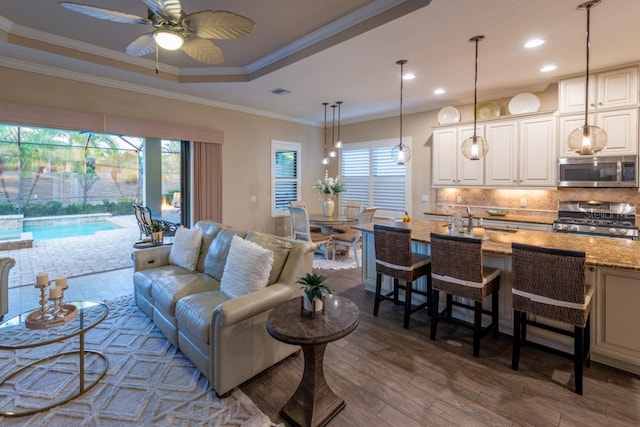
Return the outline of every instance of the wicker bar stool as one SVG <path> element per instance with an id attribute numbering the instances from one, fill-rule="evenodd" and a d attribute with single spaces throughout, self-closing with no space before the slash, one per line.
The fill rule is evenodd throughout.
<path id="1" fill-rule="evenodd" d="M 431 243 L 433 294 L 431 310 L 432 318 L 430 338 L 435 341 L 438 322 L 443 318 L 473 329 L 473 357 L 479 357 L 480 339 L 491 330 L 496 339 L 499 335 L 499 302 L 500 270 L 483 266 L 481 243 L 481 239 L 445 235 L 432 233 L 430 237 Z M 474 320 L 472 324 L 452 317 L 452 309 L 453 305 L 474 311 Z M 439 313 L 439 291 L 446 292 L 446 308 Z M 492 320 L 490 325 L 482 328 L 482 314 L 489 314 Z M 491 311 L 483 309 L 483 302 L 490 295 L 492 299 Z M 475 301 L 473 305 L 453 300 L 453 295 Z"/>
<path id="2" fill-rule="evenodd" d="M 574 361 L 575 392 L 582 395 L 583 391 L 583 367 L 590 364 L 590 315 L 595 287 L 586 284 L 586 257 L 584 252 L 565 250 L 512 243 L 512 284 L 514 319 L 514 329 L 512 369 L 518 370 L 520 350 L 521 346 L 527 344 L 567 356 Z M 574 338 L 574 350 L 573 354 L 556 350 L 527 340 L 526 335 L 527 324 L 536 327 Z M 527 318 L 527 313 L 553 320 L 573 325 L 573 332 L 538 322 Z"/>
<path id="3" fill-rule="evenodd" d="M 410 321 L 410 315 L 421 309 L 427 308 L 431 298 L 431 259 L 428 255 L 411 252 L 411 230 L 407 228 L 397 228 L 378 224 L 374 224 L 374 233 L 376 268 L 376 287 L 374 305 L 374 316 L 378 315 L 380 302 L 384 300 L 393 301 L 395 305 L 399 303 L 399 290 L 403 289 L 405 293 L 403 327 L 408 330 Z M 381 294 L 382 275 L 393 277 L 393 290 L 386 294 Z M 413 288 L 413 281 L 425 275 L 427 279 L 427 292 Z M 412 305 L 412 297 L 413 293 L 426 296 L 426 302 L 418 305 Z"/>

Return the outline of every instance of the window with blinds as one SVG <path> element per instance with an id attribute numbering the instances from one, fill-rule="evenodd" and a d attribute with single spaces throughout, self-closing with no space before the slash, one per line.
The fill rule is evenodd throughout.
<path id="1" fill-rule="evenodd" d="M 410 171 L 408 165 L 399 165 L 392 159 L 390 154 L 392 147 L 398 143 L 398 139 L 346 144 L 342 147 L 341 160 L 341 178 L 346 189 L 342 196 L 341 201 L 344 207 L 347 201 L 363 201 L 365 206 L 378 208 L 376 216 L 397 217 L 399 212 L 410 211 Z M 402 142 L 410 147 L 410 137 L 405 137 Z"/>
<path id="2" fill-rule="evenodd" d="M 299 200 L 301 180 L 300 175 L 300 166 L 301 144 L 299 143 L 272 140 L 272 163 L 271 167 L 272 179 L 272 199 L 271 203 L 272 217 L 287 216 L 289 202 Z"/>

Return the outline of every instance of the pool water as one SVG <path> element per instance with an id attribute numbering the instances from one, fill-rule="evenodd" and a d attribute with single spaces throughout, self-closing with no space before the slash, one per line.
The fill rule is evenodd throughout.
<path id="1" fill-rule="evenodd" d="M 45 225 L 30 226 L 24 225 L 23 228 L 23 232 L 31 232 L 34 240 L 42 240 L 91 235 L 98 231 L 102 231 L 115 230 L 120 228 L 110 222 L 106 221 L 96 221 L 92 222 L 88 222 L 71 224 Z"/>

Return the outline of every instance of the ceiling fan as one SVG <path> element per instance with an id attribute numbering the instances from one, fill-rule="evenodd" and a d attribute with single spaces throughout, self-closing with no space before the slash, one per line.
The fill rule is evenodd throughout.
<path id="1" fill-rule="evenodd" d="M 148 17 L 146 18 L 118 11 L 87 5 L 69 2 L 59 2 L 60 6 L 75 12 L 81 13 L 92 17 L 121 23 L 150 25 L 154 27 L 154 31 L 140 36 L 126 47 L 126 52 L 133 56 L 143 56 L 157 51 L 157 46 L 170 50 L 182 49 L 188 56 L 200 62 L 211 64 L 218 64 L 224 61 L 222 50 L 210 39 L 234 39 L 248 34 L 255 28 L 255 23 L 249 18 L 226 11 L 202 11 L 190 14 L 185 14 L 179 0 L 141 0 L 148 8 Z"/>

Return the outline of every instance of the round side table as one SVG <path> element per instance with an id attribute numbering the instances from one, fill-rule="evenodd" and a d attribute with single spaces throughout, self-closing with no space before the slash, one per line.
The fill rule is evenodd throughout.
<path id="1" fill-rule="evenodd" d="M 267 331 L 277 340 L 302 347 L 305 362 L 303 375 L 297 390 L 280 411 L 280 415 L 294 426 L 323 426 L 346 406 L 344 400 L 335 395 L 326 382 L 323 367 L 323 361 L 326 345 L 349 334 L 357 327 L 359 320 L 359 310 L 353 302 L 343 297 L 328 294 L 325 298 L 325 311 L 316 312 L 314 319 L 307 313 L 302 314 L 302 297 L 293 299 L 273 309 L 267 319 Z"/>

